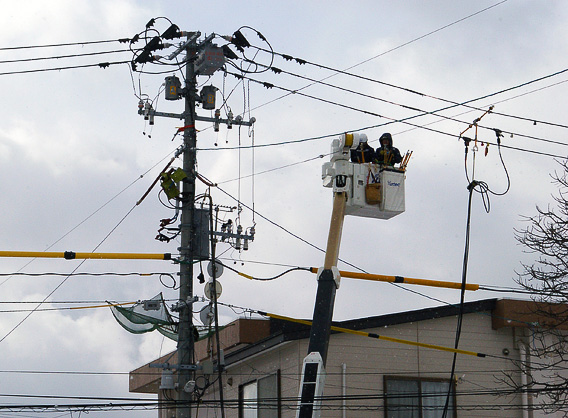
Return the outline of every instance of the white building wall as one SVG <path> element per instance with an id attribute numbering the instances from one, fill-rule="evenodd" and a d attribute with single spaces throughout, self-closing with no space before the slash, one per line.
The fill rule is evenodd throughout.
<path id="1" fill-rule="evenodd" d="M 344 408 L 342 399 L 326 402 L 321 417 L 338 418 L 353 418 L 384 417 L 383 389 L 384 375 L 449 379 L 451 370 L 453 353 L 346 334 L 333 334 L 330 340 L 324 396 L 341 397 L 344 389 L 348 397 L 366 395 L 366 400 L 348 399 Z M 458 354 L 456 366 L 457 418 L 523 418 L 520 395 L 498 396 L 507 386 L 499 381 L 505 372 L 514 370 L 511 359 L 519 359 L 519 350 L 515 348 L 512 328 L 492 330 L 490 313 L 465 314 L 459 349 L 490 354 L 487 358 Z M 280 370 L 282 406 L 281 418 L 294 418 L 303 357 L 307 354 L 307 340 L 289 342 L 229 367 L 224 377 L 224 399 L 234 401 L 238 399 L 238 389 L 240 385 Z M 457 317 L 447 317 L 366 330 L 380 335 L 448 347 L 454 347 Z M 238 418 L 237 403 L 231 403 L 225 414 L 226 418 Z M 217 411 L 200 407 L 199 416 L 203 418 L 220 416 Z M 218 399 L 217 385 L 206 393 L 205 399 Z M 346 367 L 346 386 L 342 385 L 342 364 Z M 509 351 L 508 357 L 502 353 L 504 349 Z"/>

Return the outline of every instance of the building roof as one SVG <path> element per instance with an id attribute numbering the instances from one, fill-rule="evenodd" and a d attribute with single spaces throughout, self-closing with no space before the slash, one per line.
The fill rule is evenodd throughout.
<path id="1" fill-rule="evenodd" d="M 538 303 L 528 300 L 496 299 L 487 299 L 464 303 L 463 308 L 458 305 L 448 305 L 336 322 L 332 325 L 353 330 L 363 330 L 459 315 L 462 308 L 464 314 L 480 312 L 490 312 L 493 329 L 506 327 L 554 326 L 563 329 L 568 329 L 568 325 L 557 321 L 559 310 L 567 311 L 566 305 L 555 305 Z M 228 324 L 220 333 L 221 345 L 224 351 L 225 363 L 228 366 L 289 341 L 309 338 L 310 327 L 304 324 L 277 319 L 247 319 L 241 318 Z M 176 364 L 177 360 L 175 353 L 171 353 L 130 372 L 130 392 L 155 393 L 159 382 L 161 369 L 149 367 L 151 363 L 165 363 Z M 198 341 L 195 345 L 196 358 L 200 360 L 207 358 L 207 341 Z"/>

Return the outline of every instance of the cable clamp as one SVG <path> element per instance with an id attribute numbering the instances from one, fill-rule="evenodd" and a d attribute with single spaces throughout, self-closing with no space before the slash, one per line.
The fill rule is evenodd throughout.
<path id="1" fill-rule="evenodd" d="M 480 184 L 478 181 L 474 180 L 472 181 L 471 181 L 469 185 L 467 187 L 468 191 L 472 191 L 472 189 L 473 189 Z"/>
<path id="2" fill-rule="evenodd" d="M 497 140 L 497 144 L 500 145 L 501 143 L 501 138 L 504 136 L 502 131 L 500 129 L 496 128 L 493 129 L 496 135 Z"/>
<path id="3" fill-rule="evenodd" d="M 328 280 L 332 279 L 335 283 L 337 290 L 340 286 L 340 282 L 341 278 L 339 270 L 336 266 L 332 266 L 330 269 L 326 269 L 322 267 L 317 270 L 317 279 L 318 281 L 323 280 Z"/>
<path id="4" fill-rule="evenodd" d="M 76 258 L 76 253 L 71 251 L 65 251 L 64 254 L 64 258 L 68 260 L 71 260 Z"/>

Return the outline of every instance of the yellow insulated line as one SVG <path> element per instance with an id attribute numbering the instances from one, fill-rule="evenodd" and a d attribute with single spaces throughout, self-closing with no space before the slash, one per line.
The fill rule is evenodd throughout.
<path id="1" fill-rule="evenodd" d="M 62 258 L 70 260 L 71 259 L 134 259 L 141 260 L 139 259 L 158 260 L 171 260 L 171 254 L 169 253 L 160 254 L 142 253 L 95 253 L 81 252 L 77 253 L 69 251 L 63 252 L 43 252 L 21 251 L 0 251 L 0 257 L 17 257 L 40 258 Z"/>
<path id="2" fill-rule="evenodd" d="M 461 289 L 462 287 L 461 283 L 442 281 L 423 279 L 410 278 L 399 276 L 392 276 L 372 274 L 362 273 L 343 271 L 339 271 L 341 278 L 350 278 L 385 282 L 411 284 L 435 287 Z M 475 291 L 479 289 L 479 284 L 471 284 L 465 283 L 465 290 Z M 318 268 L 311 267 L 310 270 L 313 273 L 317 273 Z"/>
<path id="3" fill-rule="evenodd" d="M 346 333 L 368 337 L 397 343 L 421 347 L 444 351 L 455 353 L 480 357 L 486 357 L 486 354 L 470 351 L 452 348 L 436 345 L 417 342 L 379 335 L 379 334 L 364 332 L 335 326 L 331 326 L 331 330 L 334 331 Z M 310 321 L 297 319 L 264 312 L 258 311 L 259 314 L 276 319 L 299 323 L 311 326 L 312 322 Z"/>

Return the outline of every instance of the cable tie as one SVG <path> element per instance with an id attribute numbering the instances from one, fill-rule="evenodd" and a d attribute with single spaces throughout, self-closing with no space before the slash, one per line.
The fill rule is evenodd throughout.
<path id="1" fill-rule="evenodd" d="M 68 260 L 75 259 L 76 257 L 76 253 L 71 251 L 65 251 L 64 254 L 64 258 Z"/>
<path id="2" fill-rule="evenodd" d="M 468 191 L 470 191 L 476 187 L 476 186 L 480 184 L 479 183 L 478 181 L 473 180 L 467 187 Z"/>

